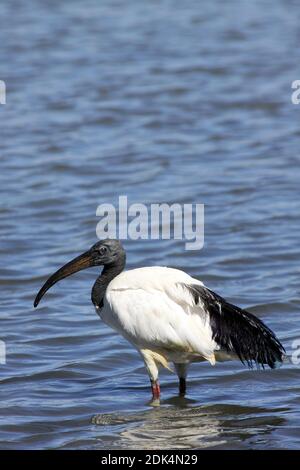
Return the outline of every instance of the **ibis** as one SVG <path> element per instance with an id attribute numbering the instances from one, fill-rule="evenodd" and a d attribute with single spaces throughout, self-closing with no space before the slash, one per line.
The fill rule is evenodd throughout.
<path id="1" fill-rule="evenodd" d="M 179 381 L 179 394 L 184 395 L 186 391 L 186 381 L 189 363 L 207 361 L 212 365 L 219 361 L 230 359 L 238 359 L 250 368 L 254 366 L 275 368 L 284 358 L 284 348 L 273 332 L 261 320 L 251 313 L 232 304 L 208 288 L 199 280 L 178 269 L 156 266 L 139 268 L 125 271 L 126 253 L 119 240 L 107 239 L 97 242 L 87 251 L 66 264 L 49 277 L 36 296 L 34 303 L 35 308 L 49 288 L 59 281 L 77 272 L 90 267 L 103 266 L 102 272 L 97 278 L 92 288 L 91 299 L 100 318 L 132 344 L 141 355 L 150 379 L 153 399 L 158 400 L 160 396 L 159 375 L 160 366 L 176 371 Z"/>

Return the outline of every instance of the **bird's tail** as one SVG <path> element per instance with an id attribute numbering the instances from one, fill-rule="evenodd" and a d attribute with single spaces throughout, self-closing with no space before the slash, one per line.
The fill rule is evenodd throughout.
<path id="1" fill-rule="evenodd" d="M 255 364 L 263 367 L 266 365 L 273 369 L 281 363 L 285 356 L 285 349 L 273 332 L 258 318 L 249 312 L 231 304 L 217 294 L 203 286 L 198 285 L 188 286 L 194 297 L 195 303 L 199 303 L 209 315 L 213 338 L 220 348 L 230 354 L 235 354 L 242 362 L 247 364 L 250 369 Z"/>

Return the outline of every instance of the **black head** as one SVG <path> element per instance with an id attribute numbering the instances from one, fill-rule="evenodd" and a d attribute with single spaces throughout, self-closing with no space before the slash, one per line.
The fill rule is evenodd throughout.
<path id="1" fill-rule="evenodd" d="M 108 266 L 116 263 L 119 264 L 119 262 L 125 260 L 126 257 L 124 248 L 123 247 L 119 240 L 113 239 L 106 239 L 96 243 L 91 247 L 89 251 L 90 255 L 93 259 L 94 263 L 94 266 Z"/>
<path id="2" fill-rule="evenodd" d="M 120 272 L 122 271 L 125 265 L 126 257 L 125 251 L 122 246 L 119 240 L 107 239 L 98 242 L 91 247 L 88 251 L 75 258 L 66 264 L 49 277 L 38 293 L 34 302 L 34 306 L 36 307 L 45 293 L 56 283 L 61 280 L 77 272 L 90 267 L 101 266 L 113 268 L 113 267 Z"/>

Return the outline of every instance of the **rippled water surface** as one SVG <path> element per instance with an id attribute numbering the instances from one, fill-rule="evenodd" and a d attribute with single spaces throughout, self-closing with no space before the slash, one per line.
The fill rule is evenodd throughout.
<path id="1" fill-rule="evenodd" d="M 127 241 L 128 267 L 167 265 L 184 269 L 224 296 L 257 314 L 274 329 L 291 355 L 293 340 L 300 338 L 299 263 L 299 165 L 300 107 L 291 104 L 291 81 L 300 78 L 298 49 L 300 10 L 296 1 L 185 1 L 64 1 L 9 1 L 0 4 L 1 26 L 1 79 L 7 82 L 7 105 L 0 106 L 1 124 L 0 156 L 1 228 L 1 322 L 0 339 L 6 343 L 8 361 L 0 366 L 0 445 L 1 449 L 206 448 L 239 449 L 300 448 L 300 366 L 288 361 L 280 370 L 248 371 L 240 363 L 194 364 L 191 368 L 187 399 L 178 399 L 176 377 L 167 371 L 161 373 L 162 397 L 161 407 L 150 407 L 148 378 L 136 352 L 97 318 L 90 302 L 90 290 L 98 269 L 82 272 L 53 288 L 36 311 L 32 308 L 33 297 L 49 273 L 96 242 L 96 207 L 102 202 L 116 202 L 120 194 L 128 195 L 129 202 L 205 203 L 205 247 L 200 252 L 186 251 L 182 241 Z"/>

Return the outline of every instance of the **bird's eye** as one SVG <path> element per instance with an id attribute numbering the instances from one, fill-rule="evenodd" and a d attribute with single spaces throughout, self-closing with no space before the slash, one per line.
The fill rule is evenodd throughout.
<path id="1" fill-rule="evenodd" d="M 103 246 L 99 248 L 99 252 L 102 256 L 103 255 L 107 253 L 107 247 L 105 246 Z"/>

